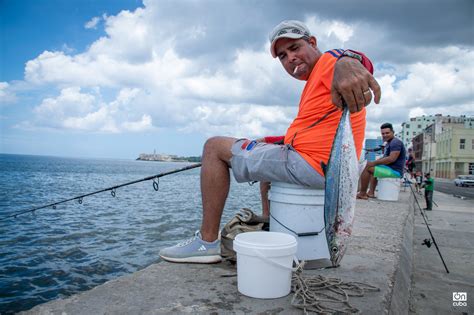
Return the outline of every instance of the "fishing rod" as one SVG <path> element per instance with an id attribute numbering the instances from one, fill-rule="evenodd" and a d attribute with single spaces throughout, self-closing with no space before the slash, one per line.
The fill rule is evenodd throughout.
<path id="1" fill-rule="evenodd" d="M 448 274 L 449 272 L 442 255 L 437 244 L 435 239 L 429 226 L 427 220 L 425 216 L 426 215 L 423 211 L 420 205 L 413 189 L 411 183 L 409 183 L 410 188 L 417 204 L 421 214 L 428 229 L 431 239 L 425 239 L 422 245 L 426 245 L 428 248 L 431 247 L 431 240 L 433 241 L 432 242 L 435 246 L 443 264 L 445 269 Z"/>
<path id="2" fill-rule="evenodd" d="M 1 218 L 0 217 L 0 221 L 1 221 L 24 214 L 29 213 L 33 213 L 38 210 L 51 207 L 55 210 L 57 205 L 71 201 L 78 200 L 78 204 L 82 204 L 84 196 L 86 197 L 97 194 L 107 191 L 111 192 L 112 197 L 116 197 L 115 196 L 116 189 L 126 186 L 149 180 L 153 180 L 153 187 L 157 192 L 159 189 L 159 178 L 165 176 L 181 172 L 199 167 L 203 164 L 198 163 L 170 171 L 150 176 L 118 185 L 106 188 L 96 191 L 78 196 L 35 208 L 32 209 L 19 211 Z"/>

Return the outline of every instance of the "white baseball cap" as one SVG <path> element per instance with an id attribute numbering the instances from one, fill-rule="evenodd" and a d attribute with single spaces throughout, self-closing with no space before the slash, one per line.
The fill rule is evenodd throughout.
<path id="1" fill-rule="evenodd" d="M 271 44 L 271 53 L 274 58 L 276 58 L 275 45 L 278 39 L 282 38 L 286 38 L 297 39 L 305 37 L 311 37 L 311 33 L 305 24 L 299 21 L 295 20 L 285 20 L 276 26 L 270 34 L 269 37 Z"/>

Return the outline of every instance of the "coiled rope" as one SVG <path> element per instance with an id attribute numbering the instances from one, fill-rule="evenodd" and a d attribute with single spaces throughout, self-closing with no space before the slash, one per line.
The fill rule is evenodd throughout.
<path id="1" fill-rule="evenodd" d="M 292 279 L 292 290 L 294 294 L 291 301 L 292 306 L 303 310 L 305 315 L 311 312 L 322 314 L 331 314 L 350 313 L 357 314 L 361 311 L 349 303 L 349 297 L 360 297 L 364 296 L 365 292 L 381 291 L 378 287 L 365 283 L 353 281 L 346 282 L 340 279 L 318 275 L 313 276 L 303 275 L 304 262 L 302 262 L 293 274 Z"/>

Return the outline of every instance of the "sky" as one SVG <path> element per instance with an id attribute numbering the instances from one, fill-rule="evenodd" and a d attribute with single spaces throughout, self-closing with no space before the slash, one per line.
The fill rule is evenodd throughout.
<path id="1" fill-rule="evenodd" d="M 401 123 L 415 116 L 435 114 L 474 116 L 474 0 L 323 1 L 225 1 L 169 0 L 0 0 L 0 153 L 132 159 L 143 153 L 157 152 L 185 156 L 200 155 L 206 138 L 219 135 L 252 138 L 270 135 L 283 135 L 297 112 L 299 98 L 305 83 L 288 76 L 277 59 L 270 57 L 268 35 L 275 25 L 286 19 L 297 19 L 306 23 L 317 40 L 321 51 L 335 48 L 354 49 L 365 53 L 375 65 L 375 77 L 382 89 L 382 103 L 368 105 L 366 138 L 378 137 L 381 123 L 392 122 L 396 132 L 401 131 Z"/>

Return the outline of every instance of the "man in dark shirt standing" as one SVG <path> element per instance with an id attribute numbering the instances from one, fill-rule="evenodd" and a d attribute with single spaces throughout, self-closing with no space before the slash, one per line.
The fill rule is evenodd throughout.
<path id="1" fill-rule="evenodd" d="M 394 132 L 392 124 L 388 123 L 381 124 L 381 132 L 383 141 L 387 143 L 384 152 L 384 157 L 371 162 L 367 162 L 366 166 L 361 175 L 361 189 L 357 196 L 358 199 L 368 199 L 369 197 L 374 198 L 375 188 L 377 184 L 377 177 L 384 177 L 401 178 L 403 174 L 403 170 L 406 156 L 406 151 L 403 142 L 394 136 Z M 368 187 L 370 182 L 370 190 L 367 192 Z"/>

